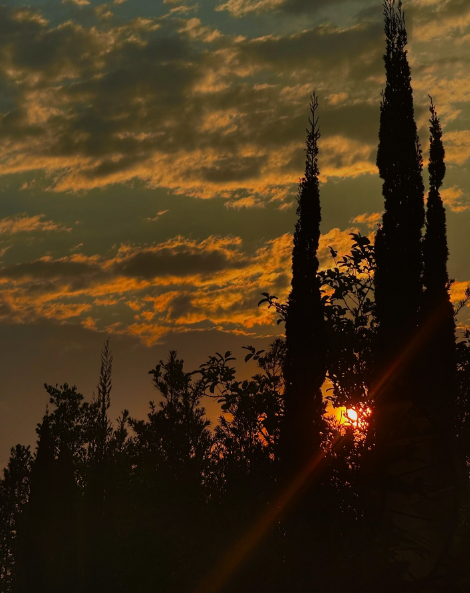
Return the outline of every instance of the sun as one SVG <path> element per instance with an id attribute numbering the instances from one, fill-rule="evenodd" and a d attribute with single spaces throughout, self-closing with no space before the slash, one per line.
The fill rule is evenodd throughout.
<path id="1" fill-rule="evenodd" d="M 343 429 L 352 428 L 356 432 L 362 433 L 366 432 L 369 425 L 369 421 L 372 411 L 369 407 L 358 406 L 356 407 L 340 407 L 335 410 L 335 415 L 339 424 Z"/>
<path id="2" fill-rule="evenodd" d="M 355 409 L 351 408 L 346 410 L 346 415 L 349 420 L 353 423 L 357 423 L 358 421 L 359 416 L 357 411 Z"/>

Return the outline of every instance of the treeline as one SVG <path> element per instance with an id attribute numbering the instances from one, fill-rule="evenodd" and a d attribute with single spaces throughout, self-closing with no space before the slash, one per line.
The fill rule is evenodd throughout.
<path id="1" fill-rule="evenodd" d="M 405 20 L 401 2 L 384 0 L 386 86 L 382 96 L 377 164 L 383 183 L 384 213 L 374 241 L 354 233 L 350 253 L 342 258 L 331 248 L 332 267 L 319 270 L 320 206 L 318 98 L 312 95 L 310 125 L 307 131 L 305 174 L 300 183 L 292 262 L 292 288 L 286 304 L 266 292 L 261 302 L 275 309 L 286 333 L 264 352 L 247 345 L 245 360 L 255 360 L 259 370 L 250 380 L 238 381 L 232 352 L 212 356 L 198 369 L 189 373 L 173 351 L 150 372 L 159 396 L 144 420 L 132 418 L 126 409 L 114 423 L 109 418 L 112 387 L 112 358 L 109 341 L 104 346 L 96 395 L 88 403 L 74 386 L 46 386 L 51 407 L 39 425 L 37 450 L 17 445 L 0 481 L 0 589 L 2 593 L 187 592 L 335 592 L 345 590 L 359 593 L 465 591 L 470 587 L 468 556 L 470 549 L 470 331 L 456 335 L 455 316 L 470 298 L 470 291 L 455 310 L 451 302 L 445 212 L 440 193 L 446 171 L 442 128 L 434 104 L 430 104 L 429 190 L 425 199 L 423 158 L 415 122 Z M 211 427 L 202 404 L 206 398 L 216 398 L 222 409 L 217 426 Z M 345 424 L 326 414 L 326 400 L 348 411 Z"/>

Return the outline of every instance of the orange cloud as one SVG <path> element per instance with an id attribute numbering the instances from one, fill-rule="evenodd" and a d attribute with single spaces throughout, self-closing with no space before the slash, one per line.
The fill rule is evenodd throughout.
<path id="1" fill-rule="evenodd" d="M 470 130 L 458 130 L 460 131 L 445 132 L 446 154 L 448 162 L 460 165 L 464 164 L 470 157 Z"/>
<path id="2" fill-rule="evenodd" d="M 352 223 L 366 225 L 370 229 L 376 229 L 382 218 L 382 213 L 373 213 L 369 214 L 365 213 L 355 217 L 351 221 Z"/>
<path id="3" fill-rule="evenodd" d="M 461 212 L 470 209 L 470 201 L 468 200 L 468 196 L 464 194 L 464 193 L 458 186 L 454 185 L 441 191 L 441 194 L 444 204 L 448 206 L 453 212 Z"/>
<path id="4" fill-rule="evenodd" d="M 40 215 L 28 216 L 26 213 L 22 214 L 0 219 L 0 234 L 6 234 L 11 235 L 19 233 L 39 231 L 44 232 L 53 232 L 65 231 L 70 232 L 72 228 L 68 228 L 62 225 L 49 220 L 45 220 L 45 215 L 41 214 Z"/>
<path id="5" fill-rule="evenodd" d="M 18 323 L 45 318 L 62 322 L 78 322 L 90 330 L 137 336 L 147 344 L 155 344 L 171 331 L 181 332 L 207 330 L 213 328 L 242 335 L 272 335 L 273 312 L 264 307 L 256 307 L 262 291 L 277 295 L 282 303 L 287 297 L 290 285 L 292 242 L 292 234 L 287 233 L 268 242 L 251 254 L 244 252 L 241 238 L 230 236 L 211 236 L 201 241 L 179 236 L 159 244 L 144 246 L 125 244 L 119 246 L 112 257 L 88 256 L 77 253 L 58 259 L 48 256 L 32 262 L 0 269 L 2 311 Z M 321 236 L 319 254 L 321 267 L 331 266 L 330 245 L 342 256 L 351 249 L 351 232 L 357 232 L 357 227 L 343 230 L 336 228 Z M 121 321 L 109 324 L 109 316 L 119 310 Z M 124 302 L 128 308 L 128 314 L 121 314 Z"/>
<path id="6" fill-rule="evenodd" d="M 453 303 L 457 303 L 465 299 L 467 289 L 470 287 L 470 281 L 463 281 L 457 282 L 456 280 L 451 286 L 450 295 L 451 293 L 451 300 Z"/>
<path id="7" fill-rule="evenodd" d="M 352 241 L 351 234 L 360 232 L 357 227 L 352 227 L 344 230 L 337 228 L 330 230 L 327 234 L 321 235 L 320 239 L 318 255 L 320 267 L 324 269 L 329 267 L 333 264 L 329 247 L 332 247 L 338 254 L 338 259 L 351 252 Z"/>
<path id="8" fill-rule="evenodd" d="M 282 5 L 285 0 L 228 0 L 226 3 L 218 5 L 215 9 L 217 11 L 229 11 L 233 16 L 238 17 L 244 16 L 250 13 L 257 13 L 275 8 Z"/>
<path id="9" fill-rule="evenodd" d="M 458 34 L 462 35 L 465 30 L 470 26 L 470 7 L 465 13 L 455 14 L 446 14 L 446 8 L 450 1 L 446 0 L 443 2 L 421 2 L 421 4 L 437 6 L 437 10 L 434 11 L 432 20 L 425 22 L 418 20 L 413 29 L 413 40 L 424 42 L 436 41 L 439 42 L 450 38 L 454 35 Z M 424 14 L 429 17 L 429 12 L 425 10 Z"/>

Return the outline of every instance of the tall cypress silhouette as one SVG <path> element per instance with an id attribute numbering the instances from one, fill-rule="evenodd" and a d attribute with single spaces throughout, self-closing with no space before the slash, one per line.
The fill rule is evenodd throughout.
<path id="1" fill-rule="evenodd" d="M 376 236 L 376 309 L 379 326 L 377 344 L 377 365 L 372 393 L 375 399 L 374 422 L 375 427 L 374 480 L 370 490 L 375 496 L 370 507 L 380 512 L 375 518 L 377 542 L 376 575 L 379 582 L 388 584 L 383 590 L 395 591 L 402 588 L 404 575 L 417 581 L 429 577 L 442 555 L 449 537 L 449 528 L 453 523 L 449 464 L 443 463 L 441 440 L 426 406 L 426 383 L 423 379 L 421 363 L 434 327 L 422 313 L 424 299 L 423 268 L 424 185 L 422 178 L 422 155 L 415 122 L 410 72 L 406 51 L 407 35 L 402 1 L 385 0 L 384 6 L 386 41 L 385 63 L 387 80 L 382 102 L 377 162 L 383 185 L 385 204 L 383 223 Z M 435 190 L 442 180 L 442 166 L 437 162 L 431 166 Z M 433 262 L 429 261 L 427 273 L 432 276 Z M 431 215 L 432 223 L 432 237 L 437 227 Z M 437 155 L 438 147 L 435 141 L 433 149 Z"/>
<path id="2" fill-rule="evenodd" d="M 447 269 L 448 251 L 446 221 L 446 214 L 440 193 L 446 170 L 444 149 L 441 125 L 431 98 L 429 178 L 429 190 L 426 214 L 426 231 L 423 244 L 424 266 L 423 275 L 425 290 L 423 311 L 426 323 L 431 324 L 432 332 L 426 347 L 423 377 L 426 383 L 425 393 L 434 421 L 442 425 L 443 420 L 450 430 L 455 401 L 456 377 L 455 325 L 454 311 L 449 292 L 449 278 Z"/>
<path id="3" fill-rule="evenodd" d="M 404 426 L 403 417 L 420 400 L 422 392 L 415 366 L 418 359 L 416 346 L 412 347 L 417 334 L 423 295 L 423 281 L 422 230 L 424 223 L 424 186 L 422 178 L 422 157 L 415 121 L 410 69 L 406 52 L 407 38 L 405 18 L 401 1 L 385 0 L 384 7 L 386 50 L 384 57 L 387 84 L 382 95 L 377 163 L 383 183 L 384 209 L 382 225 L 377 231 L 375 243 L 376 266 L 375 281 L 376 317 L 378 324 L 376 351 L 376 366 L 372 383 L 372 394 L 375 400 L 375 410 L 372 421 L 375 427 L 377 444 L 389 447 L 393 441 L 404 437 L 400 433 Z M 387 471 L 381 462 L 381 471 Z M 379 455 L 389 455 L 383 451 Z"/>
<path id="4" fill-rule="evenodd" d="M 306 474 L 321 454 L 322 440 L 326 430 L 324 415 L 325 407 L 321 389 L 326 376 L 326 354 L 324 309 L 318 272 L 319 264 L 317 253 L 319 244 L 321 215 L 318 158 L 318 141 L 320 137 L 317 115 L 318 99 L 313 93 L 310 105 L 310 127 L 307 131 L 305 176 L 301 179 L 298 194 L 297 222 L 295 228 L 292 261 L 292 285 L 287 305 L 286 324 L 286 355 L 284 368 L 285 388 L 285 407 L 283 424 L 281 428 L 280 445 L 282 483 L 286 488 L 301 475 L 307 477 L 301 490 L 291 504 L 283 523 L 284 537 L 283 549 L 284 573 L 280 581 L 280 590 L 285 590 L 295 584 L 297 590 L 310 590 L 315 580 L 318 585 L 323 562 L 321 558 L 321 514 L 325 511 L 320 490 L 314 487 L 315 473 Z"/>
<path id="5" fill-rule="evenodd" d="M 285 417 L 281 438 L 284 461 L 294 470 L 311 460 L 319 451 L 324 427 L 323 418 L 324 407 L 321 389 L 326 375 L 325 334 L 324 314 L 318 275 L 319 264 L 317 254 L 320 236 L 321 209 L 320 200 L 318 157 L 318 142 L 320 135 L 317 116 L 318 99 L 313 93 L 310 105 L 311 117 L 306 142 L 306 164 L 305 175 L 300 183 L 298 195 L 297 221 L 295 229 L 292 262 L 292 284 L 287 306 L 286 329 L 286 357 L 284 369 L 285 383 Z"/>
<path id="6" fill-rule="evenodd" d="M 385 0 L 384 6 L 386 41 L 386 52 L 384 56 L 386 72 L 386 86 L 382 98 L 377 163 L 382 180 L 385 203 L 382 226 L 377 233 L 375 244 L 376 256 L 376 296 L 377 316 L 380 327 L 380 350 L 384 358 L 389 359 L 397 354 L 416 329 L 418 322 L 418 312 L 422 297 L 422 254 L 421 241 L 424 222 L 424 187 L 422 177 L 422 156 L 414 116 L 413 95 L 411 85 L 411 74 L 406 52 L 407 38 L 405 19 L 401 0 L 396 8 L 395 0 Z"/>

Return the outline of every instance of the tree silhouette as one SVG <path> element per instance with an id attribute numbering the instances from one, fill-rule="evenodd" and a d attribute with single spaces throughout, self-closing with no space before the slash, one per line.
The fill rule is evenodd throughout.
<path id="1" fill-rule="evenodd" d="M 298 195 L 297 221 L 295 229 L 292 259 L 292 286 L 287 305 L 285 334 L 286 338 L 286 354 L 284 370 L 285 384 L 285 412 L 281 438 L 282 442 L 282 455 L 291 470 L 296 471 L 320 452 L 324 423 L 323 419 L 324 405 L 321 390 L 326 374 L 324 309 L 320 289 L 317 252 L 319 243 L 321 217 L 318 162 L 318 142 L 320 135 L 317 116 L 318 99 L 313 93 L 310 105 L 311 116 L 310 127 L 307 131 L 305 176 L 300 183 Z"/>
<path id="2" fill-rule="evenodd" d="M 379 326 L 379 349 L 383 360 L 378 373 L 399 353 L 416 330 L 418 323 L 418 313 L 422 300 L 422 256 L 421 239 L 424 222 L 424 187 L 422 177 L 422 156 L 415 122 L 410 69 L 406 52 L 407 38 L 405 19 L 401 0 L 396 8 L 395 0 L 384 0 L 386 43 L 386 52 L 384 56 L 386 75 L 386 86 L 382 96 L 377 163 L 382 180 L 385 205 L 382 225 L 377 232 L 375 244 L 376 270 L 375 275 L 375 289 L 376 309 Z M 380 399 L 387 398 L 385 392 Z"/>
<path id="3" fill-rule="evenodd" d="M 3 478 L 0 482 L 0 552 L 1 556 L 0 565 L 0 592 L 5 593 L 10 593 L 15 590 L 18 577 L 17 563 L 18 553 L 18 532 L 21 528 L 22 515 L 27 504 L 29 495 L 32 457 L 29 447 L 18 445 L 11 450 L 10 458 L 4 472 Z"/>
<path id="4" fill-rule="evenodd" d="M 339 260 L 336 250 L 330 249 L 334 265 L 319 273 L 324 294 L 327 335 L 326 345 L 328 378 L 333 384 L 332 394 L 326 397 L 333 402 L 335 407 L 347 406 L 359 410 L 369 407 L 368 395 L 374 364 L 373 352 L 376 339 L 376 326 L 374 293 L 375 253 L 370 239 L 359 234 L 351 233 L 351 251 Z"/>
<path id="5" fill-rule="evenodd" d="M 423 276 L 425 289 L 423 312 L 424 322 L 433 326 L 424 352 L 423 390 L 434 421 L 440 428 L 443 435 L 449 440 L 454 432 L 453 420 L 455 411 L 456 383 L 455 325 L 454 312 L 449 293 L 449 278 L 447 268 L 448 253 L 446 219 L 446 215 L 440 192 L 446 171 L 445 160 L 445 150 L 443 145 L 441 125 L 431 99 L 429 178 L 429 190 L 426 213 L 426 230 L 423 243 L 424 265 L 424 272 Z"/>
<path id="6" fill-rule="evenodd" d="M 49 416 L 46 415 L 39 430 L 39 440 L 35 459 L 31 474 L 31 482 L 29 499 L 25 512 L 25 521 L 19 534 L 18 577 L 18 585 L 17 590 L 22 593 L 27 593 L 34 591 L 41 593 L 55 592 L 54 585 L 54 571 L 56 567 L 56 560 L 55 553 L 57 549 L 52 527 L 54 525 L 56 472 L 55 463 L 55 443 L 50 428 Z"/>
<path id="7" fill-rule="evenodd" d="M 414 115 L 410 70 L 406 53 L 407 35 L 402 3 L 386 0 L 384 4 L 387 50 L 384 56 L 387 80 L 382 102 L 377 162 L 383 183 L 385 206 L 382 225 L 377 233 L 375 245 L 376 266 L 375 289 L 378 327 L 377 346 L 377 363 L 371 391 L 375 401 L 374 415 L 375 447 L 371 458 L 373 467 L 370 508 L 375 511 L 370 517 L 376 533 L 375 579 L 387 583 L 387 590 L 395 591 L 407 578 L 422 580 L 428 577 L 439 561 L 448 542 L 453 523 L 452 478 L 451 462 L 445 460 L 448 450 L 430 413 L 430 400 L 437 397 L 427 393 L 421 362 L 431 363 L 436 351 L 426 360 L 427 345 L 434 332 L 436 314 L 428 310 L 447 293 L 445 220 L 436 215 L 436 203 L 445 168 L 437 118 L 432 114 L 430 209 L 425 249 L 438 251 L 436 280 L 430 258 L 425 271 L 423 260 L 424 188 L 422 178 L 422 158 Z M 423 297 L 423 277 L 434 286 Z M 450 364 L 445 372 L 452 382 L 452 370 Z M 451 344 L 446 356 L 453 357 Z M 436 399 L 444 396 L 442 390 Z M 427 315 L 422 314 L 427 305 Z"/>
<path id="8" fill-rule="evenodd" d="M 90 443 L 87 456 L 87 482 L 85 492 L 85 506 L 87 582 L 88 590 L 98 589 L 104 593 L 108 590 L 112 590 L 113 584 L 110 574 L 109 560 L 109 532 L 106 528 L 107 513 L 105 508 L 110 476 L 109 442 L 112 432 L 112 427 L 108 417 L 108 411 L 111 405 L 112 375 L 112 365 L 113 361 L 109 339 L 105 342 L 101 355 L 101 363 L 97 394 L 90 409 L 91 414 L 90 431 Z"/>
<path id="9" fill-rule="evenodd" d="M 327 430 L 324 416 L 325 408 L 322 391 L 327 369 L 325 312 L 318 272 L 319 264 L 317 253 L 319 245 L 321 214 L 318 159 L 320 134 L 317 115 L 318 99 L 313 93 L 310 104 L 310 126 L 307 130 L 305 175 L 300 182 L 298 193 L 297 223 L 295 227 L 292 257 L 292 275 L 291 288 L 286 309 L 285 326 L 286 352 L 284 370 L 285 387 L 284 398 L 284 415 L 280 439 L 281 471 L 280 484 L 286 488 L 311 467 L 323 456 L 322 446 Z M 294 578 L 298 586 L 307 589 L 311 588 L 314 578 L 318 580 L 322 562 L 319 544 L 322 522 L 319 511 L 325 504 L 321 490 L 313 488 L 312 476 L 308 476 L 304 486 L 286 510 L 287 514 L 282 523 L 284 531 L 284 575 L 280 582 L 285 589 Z M 312 571 L 312 554 L 315 559 Z"/>
<path id="10" fill-rule="evenodd" d="M 163 587 L 169 591 L 182 591 L 188 586 L 187 579 L 194 579 L 203 565 L 205 509 L 204 488 L 204 478 L 209 465 L 212 440 L 204 410 L 200 405 L 202 394 L 197 384 L 192 383 L 192 374 L 184 371 L 183 361 L 177 358 L 177 352 L 171 351 L 167 361 L 162 361 L 149 373 L 153 375 L 153 381 L 161 397 L 159 404 L 151 403 L 147 421 L 130 418 L 129 423 L 134 433 L 131 446 L 135 480 L 134 497 L 140 508 L 134 508 L 134 524 L 130 527 L 134 532 L 132 579 L 134 586 L 149 587 Z M 148 567 L 154 565 L 151 572 Z"/>
<path id="11" fill-rule="evenodd" d="M 79 528 L 80 494 L 75 476 L 75 466 L 72 451 L 66 443 L 62 443 L 55 467 L 55 486 L 49 494 L 54 500 L 54 511 L 49 530 L 50 535 L 53 539 L 52 546 L 54 553 L 54 560 L 51 593 L 61 593 L 65 591 L 72 593 L 78 593 L 81 589 L 81 581 L 78 543 L 79 545 Z"/>

